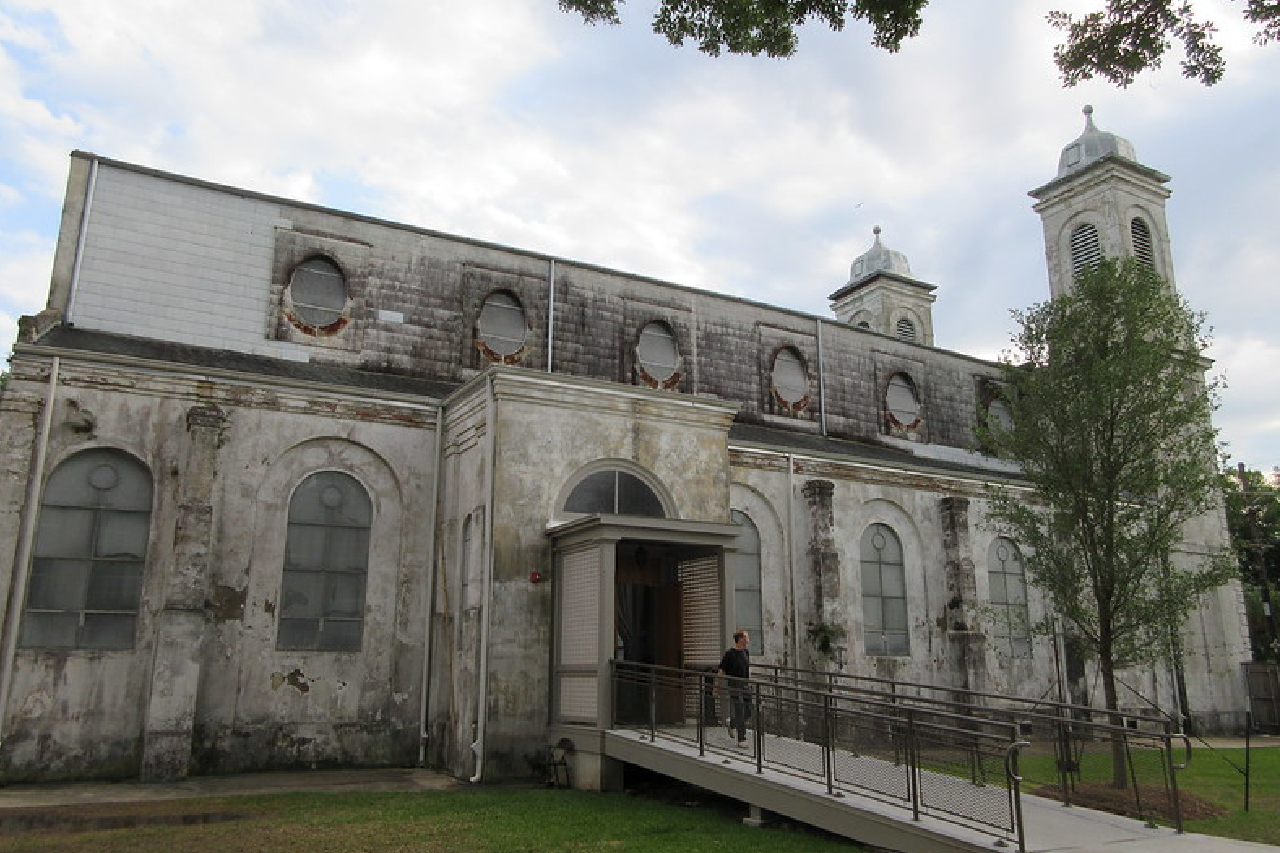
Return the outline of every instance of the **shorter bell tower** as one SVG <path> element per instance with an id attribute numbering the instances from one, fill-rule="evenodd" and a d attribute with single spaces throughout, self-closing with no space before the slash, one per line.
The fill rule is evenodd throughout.
<path id="1" fill-rule="evenodd" d="M 936 298 L 932 292 L 937 288 L 913 277 L 905 255 L 884 246 L 880 239 L 881 228 L 877 225 L 873 230 L 875 244 L 852 263 L 849 282 L 830 296 L 833 311 L 840 322 L 910 341 L 932 346 L 934 342 L 931 308 Z"/>

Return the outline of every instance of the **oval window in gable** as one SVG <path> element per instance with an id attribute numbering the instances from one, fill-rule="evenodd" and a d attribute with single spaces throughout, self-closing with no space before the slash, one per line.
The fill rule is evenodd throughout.
<path id="1" fill-rule="evenodd" d="M 809 385 L 807 374 L 803 363 L 798 353 L 789 347 L 779 350 L 775 357 L 772 372 L 772 382 L 773 392 L 780 401 L 794 410 L 802 409 L 808 401 Z"/>
<path id="2" fill-rule="evenodd" d="M 679 380 L 677 375 L 680 364 L 680 357 L 677 342 L 671 329 L 661 322 L 655 321 L 646 325 L 641 332 L 636 351 L 637 361 L 643 380 L 649 385 L 667 387 L 667 383 L 674 379 Z"/>
<path id="3" fill-rule="evenodd" d="M 486 355 L 492 360 L 503 360 L 515 355 L 523 349 L 528 332 L 528 328 L 524 311 L 520 303 L 510 293 L 494 292 L 486 299 L 478 320 L 478 341 Z"/>
<path id="4" fill-rule="evenodd" d="M 290 279 L 289 292 L 294 322 L 317 330 L 331 328 L 343 318 L 347 303 L 348 294 L 346 277 L 336 264 L 324 257 L 316 256 L 305 261 L 295 268 Z"/>

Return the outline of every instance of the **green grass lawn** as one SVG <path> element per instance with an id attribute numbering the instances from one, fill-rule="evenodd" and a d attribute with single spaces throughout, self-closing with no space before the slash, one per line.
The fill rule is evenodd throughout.
<path id="1" fill-rule="evenodd" d="M 707 794 L 674 785 L 667 803 L 657 797 L 527 788 L 473 788 L 421 793 L 307 793 L 65 807 L 61 812 L 40 811 L 52 826 L 20 825 L 17 813 L 0 814 L 0 853 L 256 853 L 286 849 L 314 853 L 540 853 L 547 850 L 568 853 L 716 853 L 818 853 L 860 850 L 856 845 L 824 834 L 783 824 L 756 830 L 740 824 L 746 808 Z M 1187 831 L 1280 845 L 1280 748 L 1253 750 L 1251 810 L 1244 812 L 1243 749 L 1213 750 L 1198 746 L 1189 768 L 1178 774 L 1179 788 L 1189 797 L 1216 804 L 1226 811 L 1221 817 L 1184 822 Z M 1023 771 L 1042 778 L 1053 775 L 1052 757 L 1028 755 Z M 1104 766 L 1087 762 L 1086 769 Z"/>
<path id="2" fill-rule="evenodd" d="M 729 812 L 702 804 L 692 807 L 624 794 L 604 794 L 562 790 L 491 788 L 418 793 L 321 793 L 191 800 L 104 807 L 75 807 L 70 816 L 92 823 L 95 813 L 130 816 L 137 826 L 106 829 L 7 829 L 0 837 L 0 851 L 30 853 L 251 853 L 292 850 L 310 853 L 541 853 L 675 853 L 724 851 L 728 853 L 836 853 L 861 849 L 852 844 L 816 833 L 783 827 L 749 828 L 740 823 L 745 809 Z M 187 825 L 157 821 L 203 820 L 197 814 L 206 815 L 207 822 Z"/>
<path id="3" fill-rule="evenodd" d="M 1212 750 L 1201 747 L 1196 749 L 1189 767 L 1178 774 L 1179 787 L 1227 808 L 1229 812 L 1221 817 L 1203 820 L 1188 820 L 1184 826 L 1187 831 L 1216 835 L 1276 845 L 1280 845 L 1280 748 L 1272 747 L 1252 750 L 1250 773 L 1251 782 L 1250 811 L 1244 812 L 1244 778 L 1237 769 L 1245 767 L 1245 751 L 1241 749 Z"/>
<path id="4" fill-rule="evenodd" d="M 1252 749 L 1250 811 L 1244 811 L 1244 781 L 1245 749 L 1214 749 L 1196 743 L 1189 766 L 1177 774 L 1178 788 L 1183 795 L 1184 831 L 1194 832 L 1280 845 L 1280 748 Z M 1138 778 L 1147 809 L 1158 808 L 1163 798 L 1163 765 L 1158 751 L 1134 752 Z M 1042 786 L 1057 788 L 1058 778 L 1053 756 L 1044 752 L 1031 752 L 1020 760 L 1020 773 L 1025 779 L 1023 791 L 1049 794 Z M 1103 744 L 1085 755 L 1081 763 L 1082 788 L 1109 787 L 1111 768 L 1109 752 Z M 1196 818 L 1196 814 L 1207 810 L 1206 803 L 1225 813 L 1218 817 Z M 1082 794 L 1077 803 L 1090 806 L 1088 794 Z M 1182 760 L 1182 752 L 1175 749 L 1175 760 Z"/>

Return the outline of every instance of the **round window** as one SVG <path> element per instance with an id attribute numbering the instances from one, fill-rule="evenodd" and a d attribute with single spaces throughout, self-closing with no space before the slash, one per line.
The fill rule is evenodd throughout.
<path id="1" fill-rule="evenodd" d="M 341 270 L 327 258 L 313 257 L 297 267 L 292 274 L 289 288 L 294 317 L 303 324 L 319 328 L 329 326 L 341 318 L 346 307 L 347 295 L 346 279 Z"/>
<path id="2" fill-rule="evenodd" d="M 666 325 L 660 322 L 651 322 L 642 330 L 637 347 L 637 358 L 641 369 L 647 377 L 657 383 L 662 383 L 672 378 L 678 370 L 680 358 L 676 341 L 672 332 Z"/>

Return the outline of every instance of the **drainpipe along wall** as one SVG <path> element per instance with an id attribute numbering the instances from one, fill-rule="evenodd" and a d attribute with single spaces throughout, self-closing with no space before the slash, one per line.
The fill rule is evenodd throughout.
<path id="1" fill-rule="evenodd" d="M 495 471 L 497 436 L 495 391 L 491 372 L 487 380 L 486 425 L 487 432 L 486 453 L 486 501 L 483 560 L 484 581 L 482 603 L 483 610 L 480 639 L 480 663 L 477 676 L 477 717 L 475 727 L 476 735 L 471 747 L 475 757 L 475 773 L 468 781 L 478 784 L 483 780 L 485 757 L 485 740 L 487 725 L 489 646 L 492 606 L 494 552 L 493 548 Z"/>
<path id="2" fill-rule="evenodd" d="M 427 548 L 427 581 L 423 593 L 424 605 L 424 636 L 420 683 L 421 696 L 420 713 L 420 737 L 418 766 L 425 766 L 428 737 L 430 684 L 437 582 L 439 562 L 436 552 L 436 535 L 439 513 L 438 503 L 439 489 L 443 466 L 443 407 L 436 407 L 435 412 L 435 434 L 433 448 L 435 463 L 430 492 L 430 511 Z"/>
<path id="3" fill-rule="evenodd" d="M 40 431 L 37 436 L 34 462 L 27 485 L 25 501 L 19 527 L 19 541 L 14 565 L 15 582 L 12 587 L 8 610 L 8 621 L 4 637 L 3 663 L 0 667 L 0 744 L 3 741 L 17 648 L 18 636 L 30 573 L 31 556 L 36 530 L 36 519 L 44 473 L 55 398 L 60 372 L 60 358 L 52 357 L 47 390 L 41 415 Z"/>

